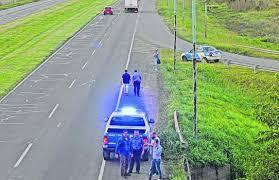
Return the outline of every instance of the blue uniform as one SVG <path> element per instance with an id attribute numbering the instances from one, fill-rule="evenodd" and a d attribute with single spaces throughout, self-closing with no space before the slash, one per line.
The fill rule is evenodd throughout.
<path id="1" fill-rule="evenodd" d="M 131 139 L 132 152 L 133 156 L 132 156 L 130 164 L 129 173 L 132 173 L 134 164 L 136 161 L 136 170 L 139 174 L 140 168 L 140 163 L 141 155 L 143 148 L 143 143 L 144 145 L 142 137 L 138 136 L 133 136 Z"/>

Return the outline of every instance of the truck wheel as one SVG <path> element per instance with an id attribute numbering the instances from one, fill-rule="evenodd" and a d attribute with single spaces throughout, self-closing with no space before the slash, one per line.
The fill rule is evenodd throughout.
<path id="1" fill-rule="evenodd" d="M 103 150 L 103 156 L 104 160 L 110 160 L 110 152 L 106 150 Z"/>

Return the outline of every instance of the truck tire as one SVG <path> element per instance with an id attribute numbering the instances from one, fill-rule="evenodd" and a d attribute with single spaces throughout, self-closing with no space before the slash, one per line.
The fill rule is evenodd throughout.
<path id="1" fill-rule="evenodd" d="M 103 156 L 104 160 L 110 160 L 110 152 L 107 150 L 103 150 Z"/>

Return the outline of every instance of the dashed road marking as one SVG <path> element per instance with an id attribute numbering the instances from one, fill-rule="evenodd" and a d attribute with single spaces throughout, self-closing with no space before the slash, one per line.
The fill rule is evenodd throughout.
<path id="1" fill-rule="evenodd" d="M 32 146 L 34 144 L 30 143 L 29 143 L 27 147 L 18 160 L 14 166 L 14 168 L 17 168 L 25 157 Z"/>
<path id="2" fill-rule="evenodd" d="M 59 122 L 57 126 L 58 129 L 62 124 L 62 122 Z"/>
<path id="3" fill-rule="evenodd" d="M 59 104 L 56 104 L 52 111 L 51 112 L 48 117 L 50 119 L 53 115 L 59 106 Z"/>
<path id="4" fill-rule="evenodd" d="M 83 70 L 87 65 L 88 62 L 84 63 L 84 64 L 81 69 Z"/>
<path id="5" fill-rule="evenodd" d="M 74 84 L 76 80 L 77 79 L 74 79 L 71 84 L 70 84 L 68 88 L 72 88 L 72 87 Z"/>

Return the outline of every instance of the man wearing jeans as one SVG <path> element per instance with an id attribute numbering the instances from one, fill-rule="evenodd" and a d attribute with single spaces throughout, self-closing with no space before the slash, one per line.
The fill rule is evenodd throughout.
<path id="1" fill-rule="evenodd" d="M 131 78 L 129 73 L 128 72 L 127 68 L 122 76 L 122 80 L 124 87 L 124 94 L 128 95 L 128 90 Z"/>
<path id="2" fill-rule="evenodd" d="M 131 153 L 132 146 L 131 148 L 131 142 L 129 137 L 128 132 L 129 131 L 125 130 L 124 129 L 122 137 L 118 140 L 115 151 L 115 155 L 117 159 L 120 155 L 120 162 L 121 176 L 125 177 L 127 176 L 131 176 L 131 174 L 129 173 L 127 173 L 128 167 L 129 162 L 132 151 Z"/>
<path id="3" fill-rule="evenodd" d="M 134 91 L 134 95 L 136 96 L 140 96 L 140 86 L 142 78 L 140 74 L 140 73 L 137 72 L 137 70 L 135 70 L 132 79 L 133 77 Z"/>
<path id="4" fill-rule="evenodd" d="M 150 171 L 149 176 L 149 180 L 151 180 L 152 176 L 155 174 L 156 170 L 157 170 L 159 177 L 159 179 L 162 179 L 162 175 L 160 166 L 161 162 L 162 147 L 161 146 L 159 142 L 159 139 L 156 138 L 154 141 L 153 147 L 152 158 Z"/>

